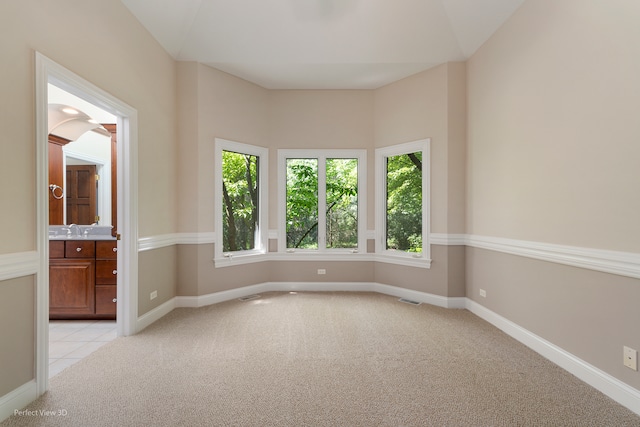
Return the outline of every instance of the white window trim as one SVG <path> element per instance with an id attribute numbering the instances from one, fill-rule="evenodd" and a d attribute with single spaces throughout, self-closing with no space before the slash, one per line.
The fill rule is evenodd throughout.
<path id="1" fill-rule="evenodd" d="M 376 257 L 377 261 L 417 267 L 430 268 L 431 263 L 430 226 L 430 163 L 430 138 L 376 149 L 375 156 L 375 191 L 376 203 L 375 207 L 376 217 Z M 386 164 L 385 160 L 387 157 L 422 151 L 422 198 L 423 202 L 422 217 L 422 251 L 421 255 L 398 251 L 386 250 Z"/>
<path id="2" fill-rule="evenodd" d="M 219 267 L 264 261 L 268 250 L 268 192 L 269 182 L 268 167 L 269 161 L 267 148 L 216 138 L 215 143 L 214 166 L 214 208 L 215 228 L 214 261 L 215 267 Z M 259 209 L 259 221 L 258 236 L 255 249 L 231 252 L 222 252 L 223 247 L 222 182 L 222 151 L 229 151 L 252 155 L 259 157 L 259 199 L 258 203 Z"/>
<path id="3" fill-rule="evenodd" d="M 279 149 L 278 154 L 278 254 L 285 254 L 291 259 L 307 260 L 311 258 L 318 259 L 324 258 L 328 259 L 337 254 L 344 255 L 349 254 L 355 257 L 366 253 L 367 203 L 366 198 L 367 189 L 366 184 L 367 152 L 363 149 Z M 286 162 L 287 158 L 318 158 L 319 166 L 329 159 L 358 159 L 358 249 L 323 248 L 324 244 L 319 243 L 319 250 L 290 249 L 286 249 Z M 318 188 L 326 188 L 326 179 L 324 168 L 319 167 Z M 318 228 L 326 229 L 325 223 L 326 217 L 319 215 Z M 319 197 L 319 212 L 324 212 L 326 198 Z"/>

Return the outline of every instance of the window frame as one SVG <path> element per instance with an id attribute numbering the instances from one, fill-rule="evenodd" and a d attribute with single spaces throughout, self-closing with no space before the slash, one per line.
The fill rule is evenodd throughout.
<path id="1" fill-rule="evenodd" d="M 249 262 L 262 261 L 268 251 L 268 194 L 269 180 L 268 169 L 269 161 L 267 148 L 228 140 L 215 137 L 214 170 L 214 213 L 215 227 L 214 262 L 216 267 L 221 267 L 229 265 Z M 223 151 L 228 151 L 255 156 L 259 158 L 258 178 L 258 204 L 259 208 L 258 221 L 258 229 L 256 233 L 256 247 L 250 250 L 228 251 L 223 251 L 223 217 L 222 184 L 223 180 L 222 173 Z"/>
<path id="2" fill-rule="evenodd" d="M 367 188 L 367 150 L 363 149 L 278 149 L 278 253 L 298 256 L 327 257 L 334 253 L 341 256 L 345 254 L 366 254 L 367 200 L 366 196 Z M 318 211 L 319 215 L 318 226 L 318 249 L 290 249 L 286 247 L 286 181 L 287 159 L 318 159 Z M 358 214 L 358 244 L 356 249 L 350 248 L 326 248 L 326 215 L 319 214 L 326 211 L 326 159 L 357 159 L 358 165 L 358 200 L 357 204 Z"/>
<path id="3" fill-rule="evenodd" d="M 430 144 L 430 138 L 378 148 L 375 152 L 375 171 L 376 175 L 375 196 L 376 227 L 375 236 L 376 257 L 378 261 L 417 267 L 430 268 L 431 262 L 430 221 L 431 217 L 430 212 L 430 173 L 431 167 Z M 386 158 L 410 153 L 422 151 L 422 250 L 421 254 L 386 249 L 387 219 L 387 177 Z"/>

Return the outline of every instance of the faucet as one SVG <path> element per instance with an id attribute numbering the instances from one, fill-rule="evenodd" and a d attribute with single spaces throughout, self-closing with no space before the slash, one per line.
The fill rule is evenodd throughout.
<path id="1" fill-rule="evenodd" d="M 77 224 L 73 224 L 73 223 L 69 225 L 67 229 L 67 235 L 68 237 L 72 235 L 72 231 L 73 230 L 75 230 L 75 233 L 73 233 L 74 234 L 77 236 L 80 236 L 80 228 Z"/>

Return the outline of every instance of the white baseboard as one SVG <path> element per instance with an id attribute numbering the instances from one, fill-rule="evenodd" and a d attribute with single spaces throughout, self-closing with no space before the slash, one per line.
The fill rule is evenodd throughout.
<path id="1" fill-rule="evenodd" d="M 0 397 L 0 422 L 13 415 L 16 410 L 19 410 L 25 407 L 32 402 L 38 397 L 37 390 L 37 385 L 34 379 L 12 391 L 4 396 Z"/>
<path id="2" fill-rule="evenodd" d="M 375 292 L 395 296 L 446 308 L 465 308 L 466 297 L 445 297 L 427 293 L 383 284 L 367 282 L 267 282 L 265 283 L 199 296 L 179 296 L 174 298 L 176 307 L 200 307 L 227 301 L 249 295 L 268 292 L 336 291 Z"/>
<path id="3" fill-rule="evenodd" d="M 407 299 L 445 308 L 455 308 L 460 309 L 465 307 L 466 297 L 446 297 L 398 287 L 376 283 L 371 291 Z"/>
<path id="4" fill-rule="evenodd" d="M 265 284 L 258 284 L 239 288 L 217 292 L 199 296 L 178 296 L 174 298 L 175 300 L 176 307 L 189 307 L 194 308 L 206 306 L 239 298 L 243 296 L 270 291 L 265 288 Z"/>
<path id="5" fill-rule="evenodd" d="M 172 299 L 164 303 L 139 317 L 136 322 L 136 328 L 135 333 L 142 331 L 144 329 L 170 312 L 176 308 L 176 298 L 172 298 Z"/>
<path id="6" fill-rule="evenodd" d="M 555 345 L 470 299 L 466 298 L 466 308 L 479 317 L 495 326 L 512 337 L 567 371 L 640 416 L 640 391 L 628 385 Z"/>

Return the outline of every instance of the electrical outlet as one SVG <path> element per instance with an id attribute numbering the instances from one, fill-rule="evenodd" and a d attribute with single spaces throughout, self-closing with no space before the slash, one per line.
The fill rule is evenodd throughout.
<path id="1" fill-rule="evenodd" d="M 154 291 L 150 293 L 150 300 L 152 300 L 156 298 L 157 296 L 157 291 Z"/>
<path id="2" fill-rule="evenodd" d="M 318 269 L 317 272 L 318 275 L 325 275 L 326 273 L 326 269 Z"/>
<path id="3" fill-rule="evenodd" d="M 479 291 L 479 295 L 482 297 L 486 297 L 486 291 L 484 289 L 480 289 Z"/>
<path id="4" fill-rule="evenodd" d="M 624 366 L 625 366 L 635 371 L 637 371 L 638 370 L 637 365 L 637 351 L 634 349 L 624 346 L 623 349 Z"/>

